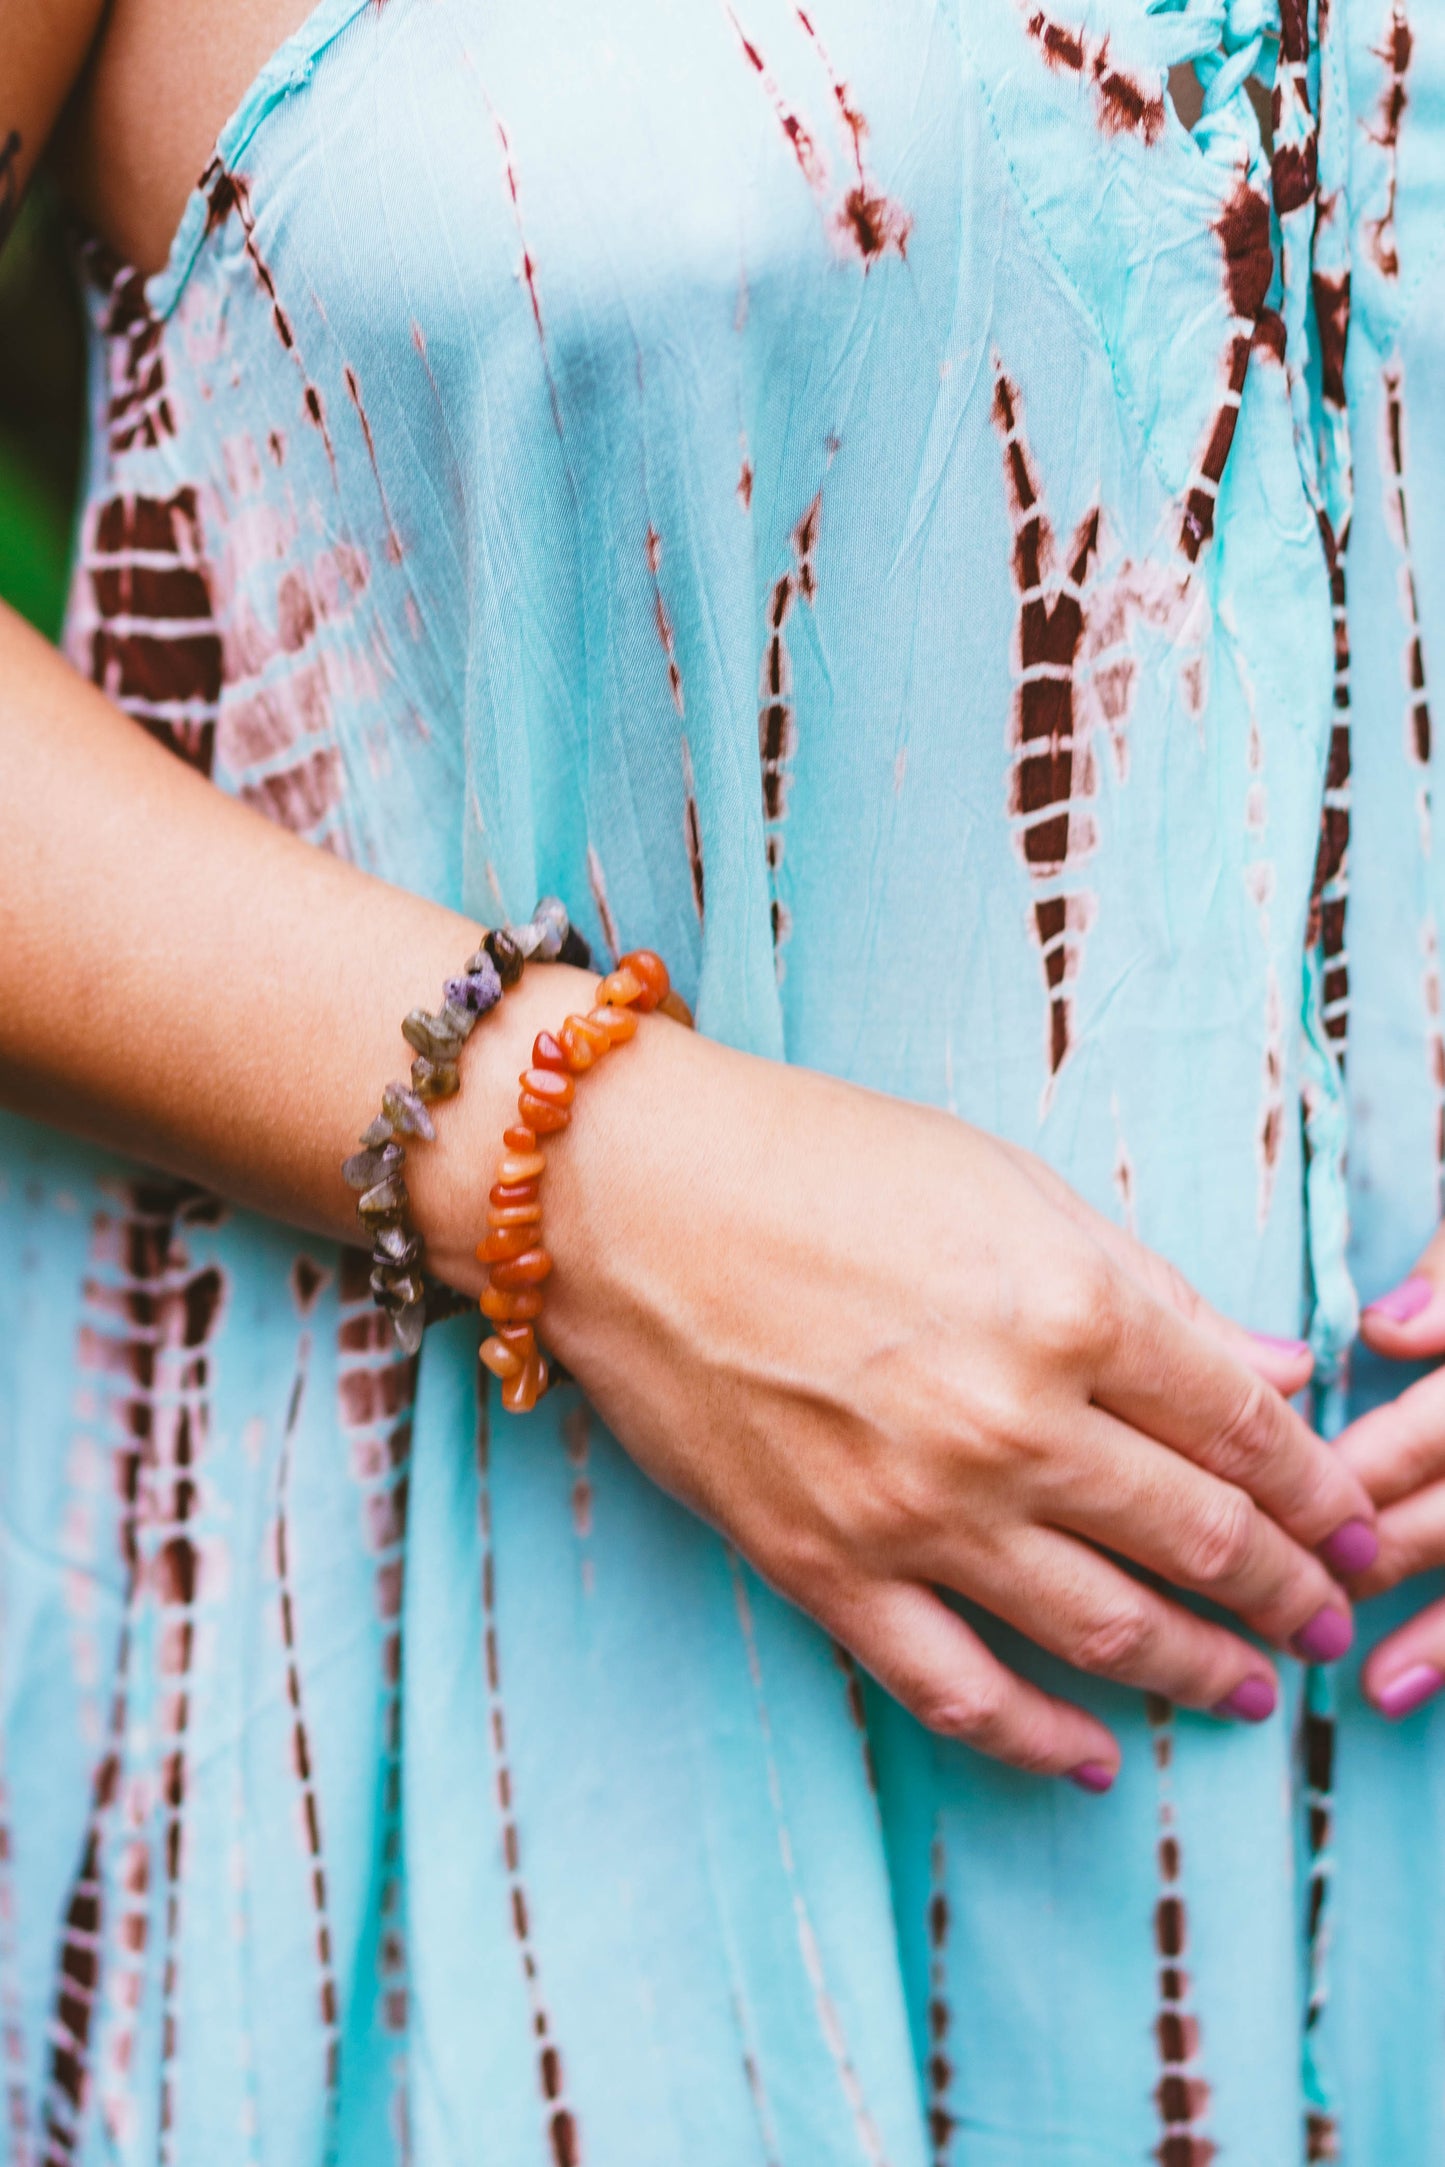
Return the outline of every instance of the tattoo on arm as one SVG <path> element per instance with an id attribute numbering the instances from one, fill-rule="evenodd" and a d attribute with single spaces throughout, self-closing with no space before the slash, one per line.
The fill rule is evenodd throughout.
<path id="1" fill-rule="evenodd" d="M 12 128 L 0 144 L 0 248 L 4 245 L 13 224 L 18 207 L 20 190 L 18 169 L 23 140 L 18 131 Z"/>

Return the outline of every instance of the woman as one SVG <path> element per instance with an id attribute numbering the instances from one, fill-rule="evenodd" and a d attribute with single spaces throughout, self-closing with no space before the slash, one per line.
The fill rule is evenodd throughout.
<path id="1" fill-rule="evenodd" d="M 1438 1907 L 1417 1878 L 1434 1766 L 1420 1725 L 1393 1736 L 1326 1670 L 1351 1642 L 1350 1594 L 1445 1555 L 1427 1531 L 1435 1415 L 1378 1414 L 1332 1454 L 1287 1405 L 1310 1373 L 1300 1289 L 1326 1379 L 1353 1332 L 1343 1192 L 1341 759 L 1331 746 L 1330 583 L 1344 564 L 1347 434 L 1335 295 L 1351 222 L 1381 211 L 1345 170 L 1371 84 L 1387 88 L 1385 253 L 1409 261 L 1404 69 L 1352 15 L 1321 59 L 1288 11 L 1272 191 L 1245 80 L 1270 55 L 1232 12 L 860 6 L 485 10 L 458 0 L 269 0 L 187 11 L 75 1 L 0 15 L 19 182 L 49 138 L 91 242 L 93 438 L 64 662 L 5 624 L 4 1038 L 7 1120 L 4 1992 L 13 2159 L 1010 2162 L 1328 2158 L 1425 2160 L 1438 2132 Z M 574 1377 L 514 1423 L 482 1393 L 470 1316 L 402 1353 L 372 1306 L 341 1164 L 398 1064 L 397 1023 L 497 924 L 555 893 L 605 960 L 643 941 L 667 957 L 702 1034 L 653 1018 L 588 1087 L 548 1182 L 547 1344 Z M 562 963 L 531 969 L 468 1046 L 464 1088 L 406 1169 L 430 1272 L 473 1298 L 495 1150 L 529 1046 L 596 984 Z M 1413 826 L 1363 771 L 1357 821 L 1379 823 L 1357 891 L 1431 907 Z M 1357 1008 L 1352 1074 L 1402 1071 L 1419 968 Z M 1403 1153 L 1359 1212 L 1368 1278 L 1434 1199 Z M 1419 1692 L 1429 1617 L 1370 1658 L 1374 1702 Z M 1208 88 L 1195 137 L 1172 114 L 1161 71 L 1193 58 Z M 1433 1344 L 1412 1293 L 1371 1327 L 1387 1357 Z M 1332 1851 L 1327 1753 L 1337 1699 L 1347 1735 Z M 1333 2048 L 1324 1952 L 1331 1960 L 1353 2035 Z M 1388 542 L 1361 513 L 1356 539 L 1384 582 Z"/>

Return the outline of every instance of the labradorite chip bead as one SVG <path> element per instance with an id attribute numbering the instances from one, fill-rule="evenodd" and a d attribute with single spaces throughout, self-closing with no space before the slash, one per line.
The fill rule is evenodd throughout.
<path id="1" fill-rule="evenodd" d="M 433 1061 L 420 1054 L 412 1065 L 411 1075 L 412 1087 L 419 1098 L 428 1102 L 456 1095 L 460 1086 L 460 1072 L 455 1063 Z"/>
<path id="2" fill-rule="evenodd" d="M 391 1122 L 383 1115 L 378 1115 L 368 1126 L 359 1139 L 360 1145 L 365 1149 L 379 1148 L 394 1139 L 395 1131 Z"/>
<path id="3" fill-rule="evenodd" d="M 489 932 L 485 938 L 481 953 L 489 956 L 497 971 L 501 984 L 505 988 L 515 984 L 520 978 L 526 957 L 510 928 L 499 928 Z"/>
<path id="4" fill-rule="evenodd" d="M 448 979 L 443 986 L 444 999 L 448 1006 L 461 1010 L 477 1018 L 487 1013 L 501 999 L 502 985 L 495 965 L 484 950 L 471 960 L 465 975 Z"/>
<path id="5" fill-rule="evenodd" d="M 546 897 L 539 902 L 533 915 L 532 925 L 537 935 L 535 953 L 538 960 L 549 961 L 558 959 L 567 934 L 569 921 L 564 905 L 557 897 Z"/>
<path id="6" fill-rule="evenodd" d="M 419 1260 L 421 1247 L 419 1238 L 404 1226 L 393 1223 L 382 1223 L 376 1229 L 373 1261 L 379 1265 L 383 1263 L 397 1270 L 405 1270 Z"/>
<path id="7" fill-rule="evenodd" d="M 390 1141 L 378 1146 L 360 1151 L 348 1158 L 343 1164 L 343 1177 L 349 1186 L 357 1190 L 367 1190 L 401 1170 L 406 1156 L 402 1147 Z"/>
<path id="8" fill-rule="evenodd" d="M 421 1098 L 406 1085 L 394 1080 L 384 1088 L 382 1100 L 383 1111 L 395 1128 L 405 1134 L 419 1135 L 428 1141 L 435 1141 L 435 1128 Z"/>
<path id="9" fill-rule="evenodd" d="M 374 1226 L 397 1222 L 404 1211 L 408 1201 L 408 1193 L 404 1180 L 394 1175 L 362 1194 L 358 1201 L 358 1214 L 367 1225 Z"/>
<path id="10" fill-rule="evenodd" d="M 420 1349 L 427 1321 L 426 1305 L 419 1302 L 396 1313 L 391 1319 L 394 1334 L 403 1352 L 409 1355 L 415 1355 Z"/>
<path id="11" fill-rule="evenodd" d="M 416 1052 L 435 1062 L 443 1062 L 455 1058 L 466 1036 L 465 1032 L 457 1030 L 445 1015 L 437 1016 L 416 1007 L 406 1015 L 402 1024 L 402 1035 Z"/>

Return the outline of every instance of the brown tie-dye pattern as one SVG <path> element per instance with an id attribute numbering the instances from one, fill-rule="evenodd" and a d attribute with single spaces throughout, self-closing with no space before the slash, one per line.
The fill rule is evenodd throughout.
<path id="1" fill-rule="evenodd" d="M 946 1851 L 941 1830 L 936 1832 L 930 1850 L 930 1889 L 928 1905 L 929 1993 L 927 2006 L 928 2054 L 926 2069 L 928 2131 L 931 2148 L 931 2167 L 950 2167 L 953 2136 L 959 2124 L 950 2104 L 954 2070 L 948 2044 L 953 2014 L 948 1997 L 947 1946 L 950 1918 L 946 1881 Z"/>
<path id="2" fill-rule="evenodd" d="M 613 911 L 600 858 L 594 846 L 589 843 L 587 850 L 587 869 L 589 884 L 607 948 L 614 966 L 624 951 L 617 922 Z"/>
<path id="3" fill-rule="evenodd" d="M 293 1579 L 294 1569 L 289 1511 L 289 1486 L 293 1443 L 311 1363 L 314 1339 L 309 1324 L 303 1324 L 278 1460 L 273 1525 L 274 1556 L 287 1700 L 290 1708 L 292 1773 L 298 1788 L 300 1835 L 307 1861 L 310 1903 L 313 1914 L 317 2001 L 323 2041 L 324 2112 L 328 2135 L 333 2132 L 340 2085 L 341 2020 L 320 1804 L 314 1759 L 306 1720 Z"/>
<path id="4" fill-rule="evenodd" d="M 403 2162 L 410 2154 L 406 2040 L 409 1979 L 402 1854 L 402 1631 L 410 1461 L 418 1359 L 401 1354 L 370 1293 L 370 1257 L 348 1248 L 340 1258 L 337 1313 L 338 1411 L 351 1473 L 361 1496 L 363 1539 L 375 1563 L 374 1588 L 381 1640 L 382 1801 L 378 1960 L 382 2023 L 394 2042 L 392 2115 L 398 2155 Z M 319 1292 L 319 1279 L 298 1296 L 308 1308 Z"/>
<path id="5" fill-rule="evenodd" d="M 891 249 L 904 258 L 912 226 L 912 217 L 878 188 L 865 162 L 864 147 L 870 124 L 852 96 L 847 83 L 836 73 L 811 14 L 798 5 L 794 11 L 801 28 L 813 44 L 850 144 L 856 178 L 844 197 L 836 217 L 837 226 L 862 259 L 866 271 L 877 258 Z"/>
<path id="6" fill-rule="evenodd" d="M 1433 747 L 1406 482 L 1404 381 L 1402 365 L 1396 360 L 1386 365 L 1382 374 L 1385 403 L 1387 466 L 1387 510 L 1403 559 L 1401 580 L 1407 625 L 1405 666 L 1409 695 L 1409 727 L 1407 741 L 1410 756 L 1422 769 L 1429 766 Z"/>
<path id="7" fill-rule="evenodd" d="M 732 6 L 723 0 L 723 6 L 742 52 L 774 110 L 782 132 L 832 234 L 862 262 L 866 274 L 880 257 L 891 251 L 905 259 L 912 226 L 911 214 L 878 189 L 862 154 L 869 125 L 830 62 L 811 12 L 795 6 L 794 15 L 817 55 L 847 137 L 855 177 L 834 203 L 827 159 L 814 132 L 787 99 L 755 41 L 744 30 Z"/>
<path id="8" fill-rule="evenodd" d="M 298 345 L 292 319 L 280 299 L 275 279 L 257 239 L 256 224 L 247 182 L 241 174 L 227 169 L 218 158 L 207 168 L 198 184 L 208 203 L 208 233 L 223 226 L 234 212 L 241 225 L 245 253 L 269 304 L 274 329 L 281 344 L 293 360 L 301 378 L 303 411 L 309 424 L 319 432 L 334 479 L 336 462 L 320 390 L 310 375 Z"/>
<path id="9" fill-rule="evenodd" d="M 1034 893 L 1033 924 L 1041 954 L 1048 1004 L 1047 1063 L 1050 1080 L 1057 1076 L 1073 1044 L 1072 989 L 1093 907 L 1091 895 L 1064 891 L 1061 884 L 1096 847 L 1097 833 L 1090 805 L 1097 787 L 1092 749 L 1076 718 L 1076 666 L 1085 629 L 1084 586 L 1098 546 L 1098 507 L 1086 511 L 1072 539 L 1066 572 L 1054 574 L 1054 538 L 1024 432 L 1021 395 L 995 355 L 993 417 L 1003 442 L 1005 475 L 1013 536 L 1012 566 L 1019 607 L 1016 640 L 1016 693 L 1010 725 L 1009 814 Z"/>
<path id="10" fill-rule="evenodd" d="M 832 1641 L 831 1645 L 834 1658 L 843 1677 L 849 1714 L 859 1739 L 865 1777 L 870 1791 L 876 1798 L 878 1792 L 877 1775 L 868 1728 L 860 1667 L 849 1651 L 840 1642 Z"/>
<path id="11" fill-rule="evenodd" d="M 511 1924 L 518 1948 L 536 2046 L 543 2116 L 553 2167 L 580 2167 L 582 2156 L 581 2130 L 574 2111 L 568 2103 L 561 2052 L 553 2039 L 550 2015 L 542 1992 L 539 1959 L 532 1929 L 532 1910 L 523 1877 L 514 1785 L 508 1746 L 497 1624 L 496 1573 L 490 1486 L 489 1377 L 478 1363 L 476 1452 L 481 1560 L 485 1682 L 503 1857 L 508 1884 Z"/>
<path id="12" fill-rule="evenodd" d="M 44 2167 L 69 2167 L 79 2150 L 95 2082 L 96 2019 L 109 1955 L 109 1997 L 114 2019 L 101 2086 L 105 2125 L 111 2145 L 129 2144 L 135 2118 L 130 2086 L 135 2025 L 147 1982 L 151 1923 L 152 1849 L 158 1811 L 166 1898 L 162 1992 L 161 2147 L 172 2156 L 176 1965 L 185 1809 L 185 1748 L 202 1552 L 192 1529 L 200 1501 L 197 1459 L 208 1429 L 209 1365 L 206 1349 L 218 1319 L 225 1285 L 214 1266 L 193 1273 L 177 1230 L 183 1218 L 212 1224 L 220 1212 L 214 1200 L 188 1186 L 156 1180 L 119 1186 L 116 1211 L 96 1215 L 76 1366 L 92 1388 L 111 1447 L 124 1597 L 113 1671 L 109 1733 L 95 1776 L 78 1869 L 67 1898 L 58 1962 L 42 2141 Z M 158 1768 L 128 1766 L 131 1662 L 146 1596 L 158 1605 L 161 1679 Z M 103 1914 L 104 1860 L 118 1811 L 126 1817 L 117 1873 L 122 1900 L 108 1934 Z"/>
<path id="13" fill-rule="evenodd" d="M 1303 1721 L 1309 1873 L 1306 1926 L 1306 1973 L 1309 1990 L 1305 2021 L 1306 2034 L 1315 2031 L 1325 2010 L 1325 1957 L 1328 1939 L 1328 1912 L 1334 1808 L 1333 1779 L 1336 1725 L 1332 1713 L 1307 1705 Z M 1311 2108 L 1306 2115 L 1306 2159 L 1310 2162 L 1336 2162 L 1340 2156 L 1336 2117 L 1326 2111 Z"/>
<path id="14" fill-rule="evenodd" d="M 791 535 L 795 568 L 776 580 L 765 607 L 765 645 L 760 677 L 759 748 L 762 775 L 765 847 L 770 889 L 770 915 L 775 956 L 781 974 L 781 952 L 791 928 L 790 914 L 778 894 L 778 877 L 783 861 L 788 792 L 798 739 L 792 691 L 792 665 L 785 631 L 797 595 L 813 606 L 817 592 L 816 551 L 820 532 L 822 492 L 818 491 Z"/>
<path id="15" fill-rule="evenodd" d="M 703 924 L 705 916 L 705 890 L 702 833 L 696 793 L 696 784 L 690 747 L 685 732 L 681 738 L 680 750 L 684 796 L 683 803 L 683 819 L 684 839 L 689 865 L 692 894 L 699 923 Z"/>
<path id="16" fill-rule="evenodd" d="M 834 2064 L 839 2086 L 852 2120 L 855 2139 L 868 2167 L 887 2167 L 886 2155 L 876 2123 L 868 2106 L 823 1966 L 822 1954 L 798 1871 L 796 1849 L 787 1816 L 774 1742 L 772 1722 L 765 1695 L 756 1631 L 742 1566 L 736 1552 L 729 1546 L 727 1553 L 738 1620 L 753 1690 L 758 1733 L 765 1759 L 767 1780 L 781 1863 L 789 1889 L 801 1962 L 812 1992 L 818 2028 Z"/>
<path id="17" fill-rule="evenodd" d="M 1272 95 L 1273 147 L 1271 162 L 1272 191 L 1277 212 L 1283 218 L 1308 203 L 1315 193 L 1318 181 L 1318 130 L 1309 95 L 1308 70 L 1310 51 L 1308 0 L 1280 0 L 1280 37 Z"/>
<path id="18" fill-rule="evenodd" d="M 1256 328 L 1273 273 L 1269 201 L 1243 170 L 1214 228 L 1222 250 L 1224 288 L 1233 318 L 1224 365 L 1227 385 L 1211 424 L 1187 491 L 1179 541 L 1184 554 L 1192 564 L 1213 534 L 1217 499 L 1234 436 Z"/>
<path id="19" fill-rule="evenodd" d="M 147 303 L 145 275 L 123 263 L 99 243 L 91 243 L 82 253 L 88 279 L 105 295 L 99 318 L 108 393 L 105 416 L 108 449 L 114 458 L 134 448 L 153 449 L 176 434 L 176 416 L 166 378 L 163 327 Z"/>
<path id="20" fill-rule="evenodd" d="M 1187 1915 L 1181 1876 L 1181 1853 L 1172 1787 L 1174 1713 L 1170 1703 L 1151 1694 L 1146 1699 L 1158 1788 L 1159 1836 L 1157 1854 L 1160 1893 L 1155 1909 L 1154 1931 L 1159 1963 L 1159 2011 L 1154 2028 L 1163 2072 L 1155 2094 L 1163 2134 L 1153 2156 L 1160 2167 L 1210 2167 L 1218 2148 L 1205 2129 L 1210 2103 L 1210 2087 L 1199 2071 L 1200 2035 L 1198 2020 L 1188 2009 L 1190 1978 L 1183 1965 L 1187 1950 Z"/>
<path id="21" fill-rule="evenodd" d="M 80 545 L 80 560 L 93 609 L 88 658 L 91 681 L 163 745 L 206 776 L 212 771 L 223 670 L 222 640 L 215 616 L 195 491 L 187 485 L 165 500 L 129 493 L 105 499 L 87 513 Z"/>
<path id="22" fill-rule="evenodd" d="M 1348 1050 L 1349 976 L 1346 931 L 1349 874 L 1348 860 L 1351 820 L 1351 722 L 1350 659 L 1345 566 L 1345 538 L 1337 546 L 1324 519 L 1320 520 L 1330 579 L 1334 653 L 1333 716 L 1322 805 L 1321 824 L 1307 923 L 1306 942 L 1320 945 L 1324 968 L 1323 1023 L 1342 1067 Z"/>
<path id="23" fill-rule="evenodd" d="M 1393 280 L 1399 277 L 1400 267 L 1396 221 L 1398 197 L 1398 165 L 1401 128 L 1408 101 L 1407 79 L 1413 55 L 1413 37 L 1403 0 L 1394 0 L 1385 45 L 1374 49 L 1387 74 L 1376 121 L 1367 130 L 1371 139 L 1384 151 L 1386 163 L 1386 204 L 1381 216 L 1366 223 L 1365 231 L 1372 256 L 1382 275 Z"/>
<path id="24" fill-rule="evenodd" d="M 1162 76 L 1145 82 L 1113 62 L 1109 36 L 1093 39 L 1084 30 L 1067 26 L 1025 0 L 1019 0 L 1026 13 L 1026 30 L 1048 68 L 1080 77 L 1092 87 L 1098 128 L 1106 136 L 1132 135 L 1151 148 L 1161 140 L 1168 122 Z"/>
<path id="25" fill-rule="evenodd" d="M 160 1612 L 161 1851 L 165 1893 L 162 1974 L 159 2149 L 162 2167 L 176 2160 L 176 2090 L 178 2077 L 180 1920 L 184 1865 L 187 1754 L 198 1609 L 209 1562 L 195 1529 L 204 1507 L 201 1465 L 209 1435 L 209 1345 L 221 1315 L 224 1287 L 220 1272 L 211 1266 L 191 1276 L 171 1299 L 179 1314 L 179 1374 L 156 1426 L 156 1468 L 153 1536 L 156 1546 L 150 1568 Z"/>

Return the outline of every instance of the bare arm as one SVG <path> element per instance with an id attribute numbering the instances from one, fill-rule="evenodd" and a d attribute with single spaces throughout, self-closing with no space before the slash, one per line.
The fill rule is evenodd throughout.
<path id="1" fill-rule="evenodd" d="M 104 0 L 0 0 L 0 248 L 9 234 L 22 197 L 95 38 L 104 9 Z"/>
<path id="2" fill-rule="evenodd" d="M 1099 1721 L 1008 1671 L 938 1593 L 966 1595 L 1079 1666 L 1187 1703 L 1260 1718 L 1274 1702 L 1271 1670 L 1255 1646 L 1122 1570 L 1119 1557 L 1222 1604 L 1279 1647 L 1348 1635 L 1347 1605 L 1316 1553 L 1346 1521 L 1373 1517 L 1363 1490 L 1256 1373 L 1292 1391 L 1308 1371 L 1302 1352 L 1263 1355 L 1032 1161 L 947 1117 L 723 1049 L 648 1016 L 631 1047 L 587 1081 L 579 1120 L 549 1150 L 547 1240 L 555 1259 L 545 1334 L 645 1470 L 716 1525 L 933 1727 L 1025 1766 L 1107 1782 L 1118 1750 Z M 477 942 L 474 924 L 312 849 L 226 797 L 152 742 L 12 615 L 0 608 L 0 1093 L 9 1103 L 315 1231 L 351 1239 L 356 1221 L 338 1167 L 408 1057 L 398 1019 L 436 994 Z M 496 1146 L 535 1032 L 591 1000 L 590 976 L 551 966 L 529 971 L 466 1046 L 462 1097 L 440 1109 L 438 1142 L 408 1154 L 408 1184 L 432 1270 L 471 1293 Z M 19 190 L 93 33 L 99 0 L 0 0 L 0 129 Z"/>

